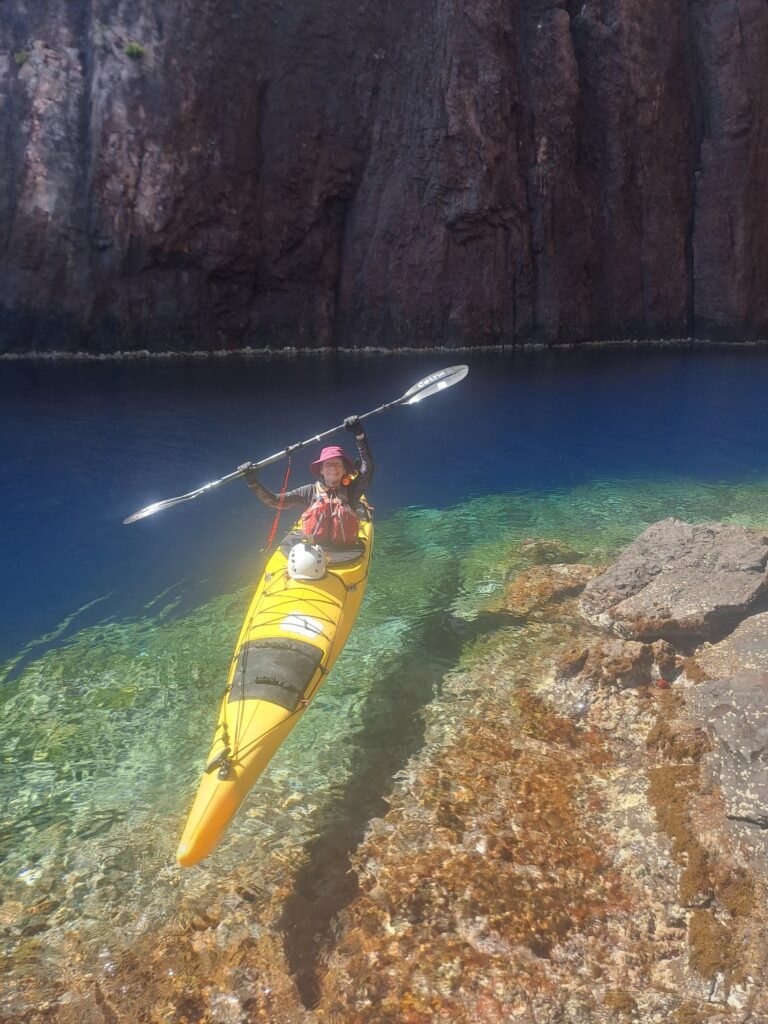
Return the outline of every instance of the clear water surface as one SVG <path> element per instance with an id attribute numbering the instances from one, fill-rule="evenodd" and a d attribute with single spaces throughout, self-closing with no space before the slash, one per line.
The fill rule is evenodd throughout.
<path id="1" fill-rule="evenodd" d="M 594 560 L 609 557 L 651 522 L 667 516 L 768 524 L 768 456 L 765 403 L 768 349 L 731 349 L 629 349 L 462 355 L 100 363 L 0 363 L 0 480 L 2 488 L 0 661 L 3 764 L 0 780 L 0 869 L 2 916 L 16 950 L 10 977 L 65 978 L 75 934 L 83 962 L 97 963 L 216 888 L 244 861 L 254 865 L 282 850 L 293 856 L 317 837 L 358 833 L 371 816 L 382 813 L 388 781 L 420 746 L 418 711 L 438 693 L 440 676 L 458 657 L 456 622 L 468 621 L 499 592 L 514 563 L 515 546 L 531 537 L 561 539 Z M 151 501 L 180 493 L 397 396 L 434 368 L 469 361 L 471 374 L 461 385 L 416 407 L 393 410 L 368 422 L 378 469 L 370 496 L 377 510 L 377 544 L 369 590 L 352 638 L 315 704 L 255 789 L 219 852 L 204 867 L 185 873 L 173 865 L 175 846 L 209 743 L 231 651 L 256 578 L 271 516 L 240 483 L 127 528 L 122 517 Z M 312 451 L 295 459 L 292 483 L 303 482 Z M 285 469 L 282 462 L 263 475 L 277 489 Z"/>

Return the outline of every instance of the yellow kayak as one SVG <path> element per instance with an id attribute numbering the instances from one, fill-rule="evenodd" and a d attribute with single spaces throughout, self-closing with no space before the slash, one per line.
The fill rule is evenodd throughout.
<path id="1" fill-rule="evenodd" d="M 358 547 L 344 551 L 326 550 L 325 572 L 319 579 L 296 579 L 289 574 L 289 554 L 282 545 L 270 558 L 252 600 L 236 646 L 211 752 L 176 855 L 180 865 L 192 866 L 210 854 L 217 846 L 247 793 L 268 765 L 270 759 L 300 719 L 319 690 L 349 636 L 365 592 L 373 540 L 373 522 L 361 518 Z"/>

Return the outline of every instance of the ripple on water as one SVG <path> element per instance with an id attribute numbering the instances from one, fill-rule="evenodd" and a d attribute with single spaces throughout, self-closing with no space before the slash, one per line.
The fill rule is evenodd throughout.
<path id="1" fill-rule="evenodd" d="M 469 624 L 501 594 L 507 581 L 532 562 L 532 540 L 558 540 L 589 561 L 607 561 L 649 523 L 671 515 L 698 521 L 714 519 L 764 527 L 768 522 L 768 484 L 707 486 L 692 481 L 603 482 L 557 493 L 491 495 L 442 512 L 421 508 L 402 511 L 379 525 L 370 586 L 356 627 L 324 690 L 250 795 L 220 849 L 203 867 L 183 872 L 173 862 L 178 837 L 206 755 L 233 645 L 250 596 L 247 590 L 217 598 L 183 616 L 173 616 L 175 593 L 148 606 L 145 619 L 103 623 L 73 634 L 69 621 L 59 633 L 58 645 L 8 662 L 0 707 L 4 752 L 0 789 L 0 922 L 14 957 L 6 1003 L 11 1011 L 22 1014 L 26 988 L 52 997 L 85 973 L 115 974 L 138 940 L 187 928 L 217 902 L 226 901 L 247 870 L 249 899 L 260 900 L 260 883 L 275 897 L 275 882 L 321 844 L 344 861 L 371 817 L 382 814 L 393 776 L 405 777 L 423 736 L 422 711 L 430 701 L 440 701 L 440 674 L 456 664 Z M 443 714 L 448 727 L 467 705 L 446 698 Z"/>

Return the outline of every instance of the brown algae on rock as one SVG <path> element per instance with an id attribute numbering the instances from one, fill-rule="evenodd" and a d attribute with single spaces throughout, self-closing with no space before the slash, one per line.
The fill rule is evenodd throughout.
<path id="1" fill-rule="evenodd" d="M 701 727 L 685 719 L 686 704 L 681 695 L 663 694 L 658 704 L 658 717 L 646 740 L 648 748 L 657 752 L 665 762 L 649 770 L 649 798 L 655 809 L 660 827 L 672 840 L 672 855 L 680 867 L 679 898 L 681 906 L 691 909 L 688 924 L 689 963 L 692 969 L 705 979 L 722 978 L 725 997 L 734 983 L 742 982 L 747 976 L 745 941 L 736 924 L 739 918 L 749 918 L 756 910 L 756 883 L 747 870 L 739 866 L 733 855 L 714 858 L 705 846 L 692 815 L 692 809 L 706 787 L 702 779 L 700 760 L 712 749 L 712 741 Z M 687 1019 L 681 1007 L 679 1020 Z"/>
<path id="2" fill-rule="evenodd" d="M 547 960 L 573 930 L 601 930 L 603 921 L 624 899 L 618 874 L 611 869 L 602 838 L 585 824 L 578 799 L 585 775 L 594 770 L 596 738 L 581 739 L 573 725 L 554 714 L 523 688 L 512 697 L 520 728 L 516 734 L 509 731 L 509 721 L 470 720 L 458 744 L 441 751 L 413 784 L 409 800 L 395 803 L 384 828 L 367 839 L 359 853 L 363 892 L 345 914 L 346 934 L 334 954 L 325 987 L 329 1011 L 340 1013 L 344 998 L 354 997 L 358 1021 L 395 1020 L 397 1012 L 438 1013 L 452 1020 L 492 1020 L 491 1009 L 532 990 L 551 991 L 554 979 L 548 977 Z M 496 980 L 497 997 L 484 992 L 483 974 L 487 972 Z M 436 965 L 456 963 L 456 973 L 446 979 Z M 346 983 L 356 976 L 353 994 L 337 975 L 343 962 Z M 421 822 L 414 850 L 413 817 Z M 574 760 L 576 749 L 587 756 Z"/>

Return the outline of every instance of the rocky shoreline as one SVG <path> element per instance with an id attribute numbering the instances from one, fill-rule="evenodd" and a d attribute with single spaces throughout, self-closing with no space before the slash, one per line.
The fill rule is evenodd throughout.
<path id="1" fill-rule="evenodd" d="M 217 905 L 202 906 L 147 937 L 146 944 L 102 976 L 84 973 L 80 989 L 16 1017 L 17 1021 L 155 1022 L 237 1024 L 248 1021 L 425 1024 L 433 1021 L 538 1024 L 756 1022 L 768 1020 L 766 889 L 768 885 L 768 532 L 718 523 L 692 525 L 671 518 L 649 526 L 609 567 L 593 565 L 560 542 L 531 539 L 510 555 L 514 569 L 502 598 L 472 622 L 455 622 L 465 651 L 425 714 L 425 744 L 397 779 L 387 813 L 371 822 L 342 880 L 317 849 L 312 864 L 275 859 L 256 880 L 243 864 Z"/>
<path id="2" fill-rule="evenodd" d="M 570 563 L 535 565 L 510 584 L 503 605 L 525 621 L 522 632 L 562 648 L 554 665 L 542 663 L 541 644 L 527 657 L 520 636 L 511 651 L 503 641 L 468 673 L 451 679 L 451 690 L 474 704 L 458 734 L 443 737 L 424 753 L 433 784 L 401 787 L 386 818 L 371 830 L 356 859 L 363 894 L 345 913 L 343 939 L 334 952 L 322 993 L 332 1019 L 375 1021 L 528 1021 L 534 1024 L 620 1020 L 695 1022 L 712 1019 L 766 1020 L 766 785 L 768 631 L 763 607 L 768 583 L 768 536 L 739 526 L 690 525 L 669 519 L 648 528 L 607 571 L 596 575 L 593 567 Z M 402 850 L 397 833 L 418 819 L 422 848 Z M 544 563 L 563 554 L 540 545 Z"/>

